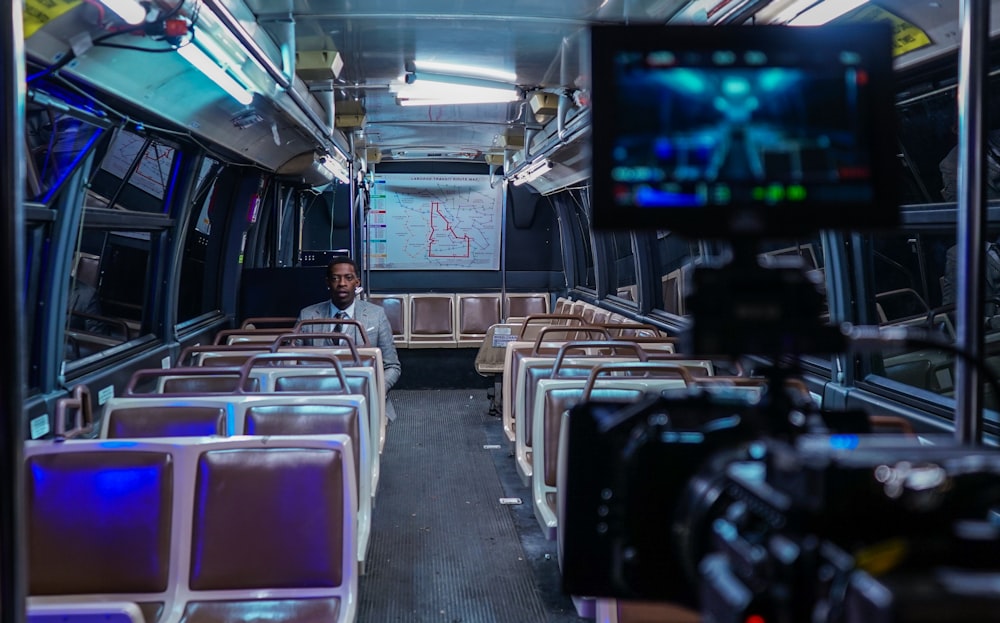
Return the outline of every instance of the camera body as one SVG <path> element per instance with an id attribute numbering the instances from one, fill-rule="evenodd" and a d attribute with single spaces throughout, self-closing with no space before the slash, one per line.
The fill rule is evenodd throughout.
<path id="1" fill-rule="evenodd" d="M 729 458 L 745 458 L 742 449 L 758 435 L 754 423 L 758 409 L 746 402 L 745 396 L 680 390 L 649 396 L 634 404 L 587 402 L 571 409 L 564 452 L 565 464 L 559 473 L 560 543 L 564 590 L 571 594 L 674 601 L 694 606 L 697 564 L 709 537 L 707 526 L 690 521 L 690 514 L 677 511 L 682 499 L 690 498 L 689 484 L 698 472 L 716 473 Z M 689 499 L 693 506 L 705 498 Z"/>
<path id="2" fill-rule="evenodd" d="M 1000 605 L 1000 452 L 958 446 L 948 437 L 929 447 L 915 437 L 868 434 L 857 419 L 834 414 L 800 413 L 803 426 L 789 434 L 773 420 L 788 416 L 788 400 L 695 390 L 677 390 L 649 396 L 634 405 L 588 402 L 572 409 L 567 434 L 567 464 L 559 482 L 564 589 L 572 594 L 674 602 L 700 609 L 706 622 L 768 621 L 850 623 L 881 621 L 900 623 L 938 620 L 993 621 Z"/>

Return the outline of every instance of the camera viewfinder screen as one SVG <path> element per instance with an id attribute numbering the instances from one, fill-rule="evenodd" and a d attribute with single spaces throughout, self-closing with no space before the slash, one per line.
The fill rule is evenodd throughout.
<path id="1" fill-rule="evenodd" d="M 768 209 L 800 220 L 805 228 L 810 220 L 840 222 L 840 217 L 816 211 L 874 205 L 879 199 L 879 177 L 885 174 L 883 155 L 877 151 L 888 144 L 880 131 L 891 132 L 891 123 L 880 129 L 884 114 L 872 97 L 883 98 L 886 63 L 875 63 L 869 47 L 817 36 L 812 46 L 799 28 L 794 42 L 781 43 L 781 37 L 749 37 L 719 38 L 719 46 L 691 43 L 692 37 L 662 37 L 662 43 L 629 46 L 625 37 L 622 49 L 603 49 L 611 74 L 604 94 L 595 93 L 595 175 L 606 176 L 610 203 L 616 214 L 687 209 L 677 215 L 662 215 L 664 229 L 679 223 L 671 221 L 694 209 L 746 219 L 749 231 L 768 226 Z M 719 226 L 728 233 L 740 230 L 740 223 L 733 221 Z M 716 27 L 699 28 L 705 38 L 712 39 Z M 647 216 L 642 219 L 646 224 L 660 225 Z M 787 28 L 773 34 L 786 34 Z"/>

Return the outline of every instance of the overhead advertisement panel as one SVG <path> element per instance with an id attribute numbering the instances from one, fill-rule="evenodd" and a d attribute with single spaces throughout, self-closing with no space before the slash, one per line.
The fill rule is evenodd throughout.
<path id="1" fill-rule="evenodd" d="M 502 221 L 502 184 L 491 189 L 488 175 L 422 174 L 375 174 L 370 197 L 368 248 L 371 267 L 376 270 L 499 270 Z"/>

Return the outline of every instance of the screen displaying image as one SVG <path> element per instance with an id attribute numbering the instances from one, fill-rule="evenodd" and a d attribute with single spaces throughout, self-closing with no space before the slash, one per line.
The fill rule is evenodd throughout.
<path id="1" fill-rule="evenodd" d="M 891 65 L 889 46 L 864 36 L 878 32 L 862 28 L 849 37 L 840 32 L 781 27 L 648 27 L 594 29 L 594 83 L 605 87 L 594 92 L 594 137 L 595 193 L 604 209 L 594 217 L 598 227 L 658 227 L 683 230 L 689 225 L 717 225 L 721 236 L 741 230 L 764 232 L 770 225 L 802 230 L 816 224 L 849 224 L 844 212 L 875 206 L 890 196 L 892 129 L 891 91 L 886 88 Z M 885 216 L 896 209 L 891 201 L 857 225 L 891 221 Z"/>

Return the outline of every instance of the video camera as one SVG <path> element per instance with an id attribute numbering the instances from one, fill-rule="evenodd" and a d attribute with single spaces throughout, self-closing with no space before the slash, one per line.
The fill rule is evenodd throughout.
<path id="1" fill-rule="evenodd" d="M 697 355 L 761 355 L 775 362 L 765 391 L 702 386 L 650 395 L 635 404 L 588 402 L 572 408 L 561 442 L 558 490 L 560 554 L 564 590 L 573 595 L 667 601 L 698 608 L 707 622 L 859 623 L 996 620 L 1000 602 L 1000 453 L 959 447 L 948 437 L 925 447 L 926 438 L 872 434 L 866 413 L 824 412 L 788 383 L 797 355 L 847 351 L 847 333 L 822 321 L 823 297 L 800 266 L 760 264 L 755 244 L 767 238 L 790 239 L 828 229 L 867 231 L 889 228 L 898 222 L 891 37 L 884 23 L 801 29 L 766 26 L 694 27 L 605 25 L 591 29 L 592 96 L 594 229 L 667 230 L 680 235 L 733 242 L 731 263 L 695 269 L 686 303 L 691 318 L 681 349 Z"/>
<path id="2" fill-rule="evenodd" d="M 571 594 L 665 601 L 700 609 L 706 621 L 819 621 L 837 623 L 995 620 L 1000 600 L 1000 454 L 948 445 L 924 446 L 914 437 L 850 432 L 866 428 L 860 414 L 825 413 L 792 404 L 793 419 L 801 422 L 786 440 L 762 432 L 775 408 L 788 409 L 788 399 L 751 399 L 726 392 L 673 390 L 632 405 L 591 402 L 572 409 L 567 439 L 567 467 L 559 484 L 562 513 L 560 528 L 564 589 Z"/>

